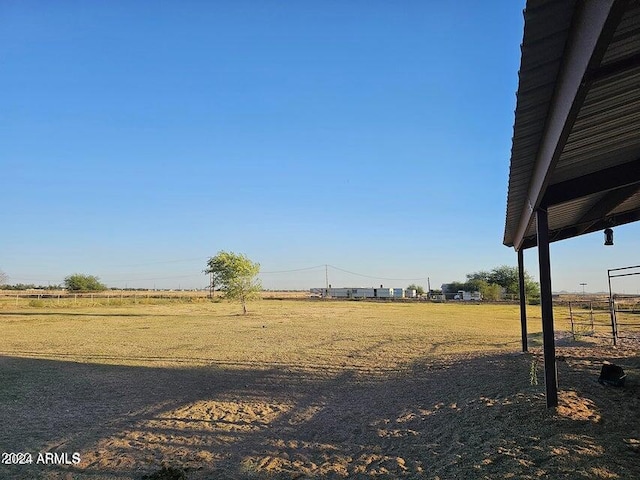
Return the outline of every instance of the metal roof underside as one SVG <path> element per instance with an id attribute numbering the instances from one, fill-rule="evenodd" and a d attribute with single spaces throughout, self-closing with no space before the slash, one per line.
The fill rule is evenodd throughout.
<path id="1" fill-rule="evenodd" d="M 548 212 L 550 241 L 556 241 L 640 220 L 640 0 L 529 0 L 524 14 L 525 24 L 511 157 L 504 244 L 517 250 L 537 245 L 534 209 L 546 208 Z"/>

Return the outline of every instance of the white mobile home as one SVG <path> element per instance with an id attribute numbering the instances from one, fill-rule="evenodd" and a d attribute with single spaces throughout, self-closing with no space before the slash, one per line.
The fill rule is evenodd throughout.
<path id="1" fill-rule="evenodd" d="M 312 297 L 333 298 L 359 299 L 394 298 L 399 298 L 394 295 L 395 290 L 401 290 L 403 289 L 383 288 L 334 288 L 314 288 L 310 289 L 310 294 Z"/>
<path id="2" fill-rule="evenodd" d="M 372 290 L 374 290 L 374 298 L 394 298 L 394 289 L 392 288 L 377 288 Z"/>

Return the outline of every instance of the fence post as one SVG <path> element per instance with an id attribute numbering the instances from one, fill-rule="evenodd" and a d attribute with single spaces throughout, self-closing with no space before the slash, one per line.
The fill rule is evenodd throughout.
<path id="1" fill-rule="evenodd" d="M 612 331 L 613 345 L 616 346 L 617 344 L 617 322 L 616 315 L 615 298 L 615 294 L 610 297 L 610 307 L 611 323 Z"/>
<path id="2" fill-rule="evenodd" d="M 572 309 L 572 303 L 573 302 L 569 301 L 569 308 L 571 327 L 571 331 L 574 342 L 576 340 L 575 335 L 574 325 L 574 321 Z"/>

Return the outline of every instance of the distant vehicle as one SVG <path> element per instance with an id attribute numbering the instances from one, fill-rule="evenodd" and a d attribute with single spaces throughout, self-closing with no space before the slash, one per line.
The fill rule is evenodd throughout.
<path id="1" fill-rule="evenodd" d="M 454 295 L 454 300 L 471 301 L 481 301 L 482 297 L 481 293 L 477 291 L 471 292 L 460 290 Z"/>

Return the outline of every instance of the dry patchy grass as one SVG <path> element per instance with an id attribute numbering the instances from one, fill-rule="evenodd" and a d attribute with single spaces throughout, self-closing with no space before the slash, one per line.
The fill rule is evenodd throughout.
<path id="1" fill-rule="evenodd" d="M 213 364 L 257 368 L 280 364 L 296 368 L 329 369 L 350 367 L 373 371 L 393 370 L 426 356 L 494 350 L 517 351 L 520 335 L 517 308 L 511 305 L 474 305 L 315 301 L 273 301 L 256 302 L 248 316 L 238 315 L 238 305 L 226 303 L 135 305 L 86 308 L 27 308 L 2 312 L 3 332 L 0 348 L 4 354 L 109 364 L 169 366 Z M 537 322 L 532 308 L 534 334 Z"/>
<path id="2" fill-rule="evenodd" d="M 632 375 L 639 362 L 635 351 L 587 345 L 569 345 L 558 348 L 565 360 L 559 363 L 562 403 L 556 412 L 544 409 L 543 387 L 529 384 L 532 360 L 540 353 L 521 354 L 518 306 L 502 305 L 296 301 L 269 300 L 253 304 L 249 316 L 238 315 L 238 305 L 219 303 L 52 308 L 3 308 L 0 312 L 3 334 L 0 340 L 0 417 L 4 421 L 0 437 L 0 451 L 80 452 L 80 465 L 0 466 L 3 478 L 82 479 L 140 479 L 167 465 L 184 471 L 187 479 L 312 478 L 509 478 L 636 478 L 638 474 L 638 388 L 631 375 L 627 390 L 606 389 L 595 382 L 601 359 L 623 362 Z M 539 309 L 529 309 L 531 339 L 534 346 L 539 339 Z M 557 313 L 558 329 L 566 328 L 566 316 L 561 309 Z"/>

